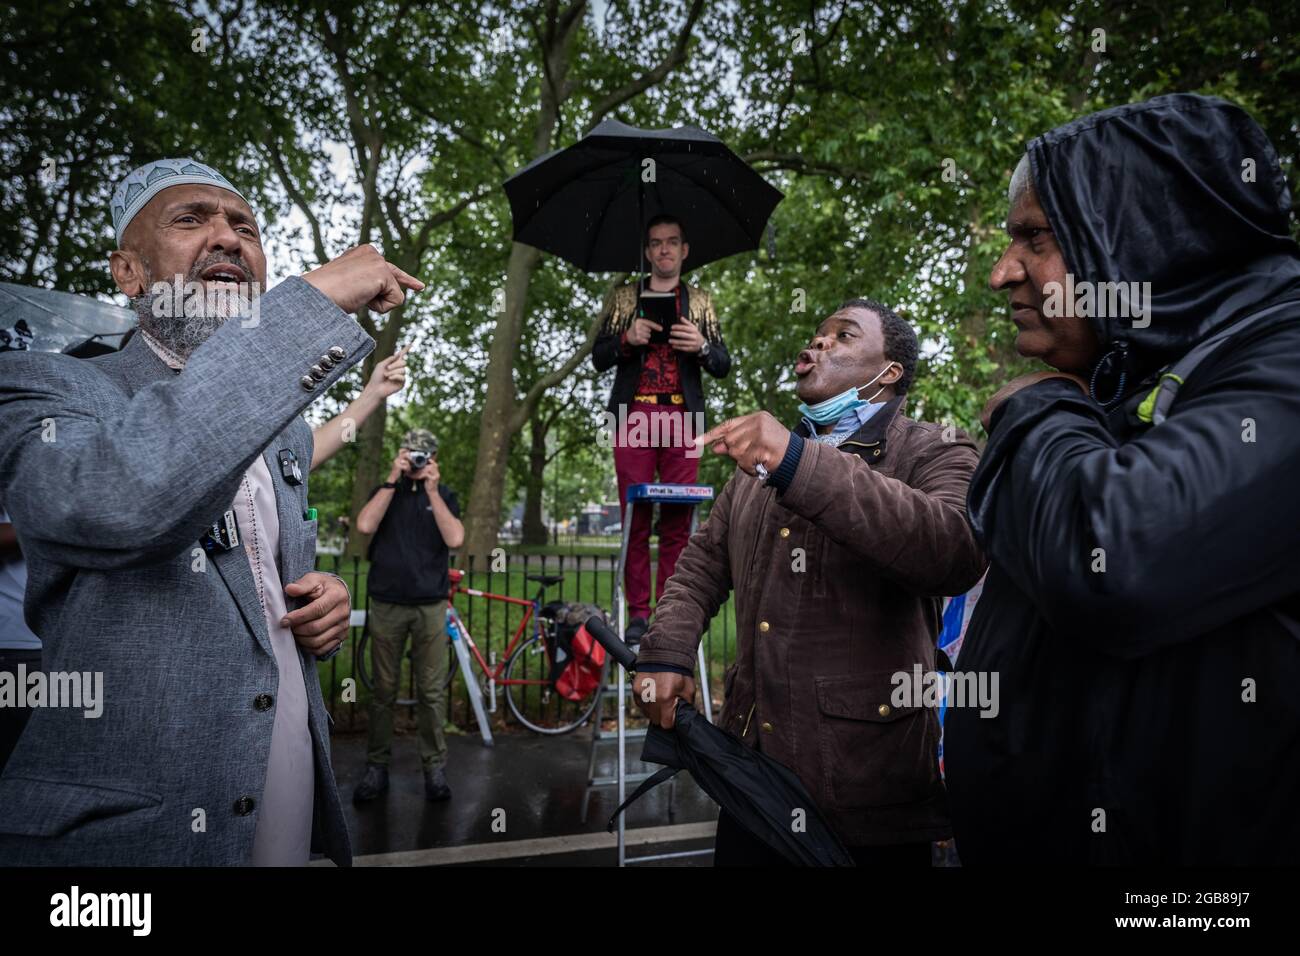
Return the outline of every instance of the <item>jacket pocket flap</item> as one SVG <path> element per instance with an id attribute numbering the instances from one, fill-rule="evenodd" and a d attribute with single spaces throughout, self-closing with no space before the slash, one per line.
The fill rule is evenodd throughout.
<path id="1" fill-rule="evenodd" d="M 92 785 L 69 781 L 56 781 L 33 777 L 6 775 L 0 781 L 0 833 L 42 837 L 57 837 L 91 821 L 162 805 L 162 796 L 114 786 Z"/>
<path id="2" fill-rule="evenodd" d="M 895 684 L 892 679 L 893 673 L 846 677 L 815 677 L 819 711 L 828 716 L 882 723 L 892 722 L 915 713 L 921 708 L 917 706 L 896 706 L 894 699 Z"/>

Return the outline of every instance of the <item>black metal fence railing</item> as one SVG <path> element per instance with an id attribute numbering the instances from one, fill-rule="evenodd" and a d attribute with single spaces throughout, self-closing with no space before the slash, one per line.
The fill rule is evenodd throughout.
<path id="1" fill-rule="evenodd" d="M 589 553 L 509 554 L 495 561 L 476 562 L 471 558 L 451 564 L 467 573 L 463 585 L 485 592 L 532 600 L 537 597 L 540 585 L 527 579 L 529 575 L 562 575 L 564 580 L 544 590 L 540 599 L 595 603 L 617 618 L 613 602 L 618 555 L 616 551 L 607 554 Z M 341 652 L 318 667 L 327 708 L 339 729 L 357 729 L 371 697 L 357 666 L 365 625 L 355 624 Z M 524 606 L 459 594 L 452 600 L 480 651 L 488 661 L 501 662 L 525 613 Z M 709 690 L 715 701 L 722 698 L 722 675 L 735 657 L 735 623 L 731 599 L 727 600 L 702 636 L 709 672 Z M 367 585 L 368 562 L 360 558 L 319 554 L 317 568 L 341 576 L 349 586 L 354 611 L 369 611 L 370 602 Z M 467 731 L 473 731 L 473 720 L 464 673 L 458 670 L 447 698 L 447 720 Z M 399 684 L 407 692 L 400 702 L 411 708 L 416 695 L 408 644 Z M 513 722 L 500 700 L 495 719 Z M 482 682 L 484 676 L 475 661 L 473 678 Z"/>

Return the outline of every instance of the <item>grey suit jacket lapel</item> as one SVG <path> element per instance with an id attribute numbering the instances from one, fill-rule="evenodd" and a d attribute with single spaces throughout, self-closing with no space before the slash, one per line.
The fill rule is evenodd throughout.
<path id="1" fill-rule="evenodd" d="M 256 586 L 247 550 L 248 542 L 241 540 L 239 547 L 226 551 L 217 551 L 210 556 L 211 563 L 218 571 L 262 649 L 269 655 L 274 656 L 263 610 L 257 596 Z"/>
<path id="2" fill-rule="evenodd" d="M 217 570 L 249 627 L 266 653 L 274 656 L 263 610 L 258 600 L 255 581 L 246 548 L 247 543 L 241 540 L 240 546 L 229 551 L 217 551 L 206 556 L 206 560 Z M 129 396 L 155 382 L 178 374 L 151 350 L 137 333 L 121 351 L 90 361 L 124 386 Z M 277 505 L 281 521 L 281 547 L 283 555 L 285 528 L 283 508 L 279 507 L 280 490 L 277 485 Z M 278 475 L 278 465 L 271 474 Z M 220 516 L 212 515 L 214 521 Z"/>
<path id="3" fill-rule="evenodd" d="M 276 438 L 263 453 L 263 459 L 270 473 L 274 489 L 278 526 L 278 566 L 282 587 L 296 580 L 310 568 L 304 570 L 301 552 L 314 538 L 314 524 L 310 530 L 303 520 L 299 486 L 290 486 L 283 478 L 278 459 L 278 449 L 291 448 L 298 456 L 301 467 L 304 455 L 304 443 L 295 437 L 308 427 L 301 417 Z M 217 554 L 214 562 L 239 606 L 242 614 L 265 651 L 274 656 L 264 612 L 258 600 L 246 542 L 241 542 L 241 548 Z M 286 597 L 286 604 L 292 610 L 300 602 Z"/>
<path id="4" fill-rule="evenodd" d="M 303 552 L 314 539 L 314 525 L 309 527 L 305 519 L 307 476 L 310 466 L 308 445 L 311 436 L 309 426 L 299 417 L 264 451 L 263 457 L 270 472 L 275 490 L 279 532 L 280 571 L 282 584 L 287 585 L 307 572 Z M 303 484 L 291 485 L 285 480 L 278 458 L 280 449 L 290 449 L 297 457 L 299 466 L 303 473 Z M 295 601 L 289 600 L 289 607 L 293 607 Z"/>
<path id="5" fill-rule="evenodd" d="M 269 445 L 262 456 L 271 476 L 279 528 L 278 543 L 278 566 L 282 587 L 302 576 L 299 552 L 304 547 L 304 524 L 297 487 L 288 485 L 282 475 L 278 460 L 278 449 L 290 448 L 303 460 L 301 444 L 292 437 L 299 427 L 308 428 L 302 419 L 298 419 Z M 258 600 L 246 542 L 241 542 L 240 548 L 217 555 L 215 562 L 248 624 L 267 653 L 274 656 L 263 608 Z M 286 597 L 286 605 L 292 610 L 299 602 Z"/>

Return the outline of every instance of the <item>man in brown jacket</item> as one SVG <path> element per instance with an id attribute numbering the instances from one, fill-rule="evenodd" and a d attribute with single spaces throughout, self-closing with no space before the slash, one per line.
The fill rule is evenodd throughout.
<path id="1" fill-rule="evenodd" d="M 794 770 L 859 863 L 929 866 L 931 841 L 951 836 L 946 797 L 937 762 L 938 720 L 934 708 L 893 705 L 894 673 L 934 669 L 942 596 L 962 593 L 978 582 L 986 563 L 965 518 L 967 486 L 978 461 L 974 443 L 954 429 L 914 421 L 901 414 L 919 350 L 911 325 L 881 303 L 855 298 L 824 320 L 794 366 L 804 419 L 792 433 L 766 411 L 728 420 L 697 440 L 739 465 L 682 555 L 642 643 L 634 697 L 653 722 L 671 728 L 676 698 L 694 698 L 693 668 L 699 636 L 732 589 L 736 590 L 737 659 L 724 677 L 725 702 L 719 725 Z M 717 865 L 779 863 L 779 859 L 723 813 L 719 820 L 714 859 Z"/>

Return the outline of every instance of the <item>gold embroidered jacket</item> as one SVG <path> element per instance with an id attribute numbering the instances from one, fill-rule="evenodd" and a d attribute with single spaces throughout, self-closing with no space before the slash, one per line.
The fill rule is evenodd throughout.
<path id="1" fill-rule="evenodd" d="M 607 408 L 617 415 L 619 405 L 630 405 L 633 401 L 646 352 L 644 347 L 632 348 L 625 355 L 621 338 L 636 317 L 639 283 L 630 283 L 616 289 L 612 302 L 604 317 L 592 354 L 593 363 L 598 373 L 617 366 L 614 383 Z M 677 352 L 680 381 L 686 409 L 691 412 L 703 414 L 705 406 L 700 367 L 716 378 L 726 377 L 732 360 L 722 338 L 719 322 L 710 293 L 694 285 L 683 283 L 685 293 L 682 314 L 697 326 L 708 342 L 708 354 L 702 358 L 694 354 Z"/>

